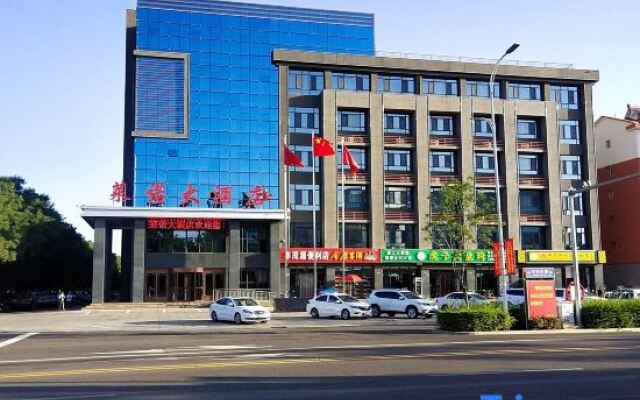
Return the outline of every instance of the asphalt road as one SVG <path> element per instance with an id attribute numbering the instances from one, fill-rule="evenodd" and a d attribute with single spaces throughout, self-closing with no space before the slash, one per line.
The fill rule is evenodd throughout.
<path id="1" fill-rule="evenodd" d="M 640 335 L 636 333 L 599 334 L 489 335 L 480 336 L 432 334 L 423 326 L 367 326 L 282 331 L 246 329 L 214 334 L 207 332 L 173 333 L 85 333 L 36 334 L 4 346 L 14 335 L 0 335 L 0 399 L 41 400 L 127 398 L 132 399 L 480 399 L 483 394 L 501 394 L 503 399 L 567 399 L 640 399 Z"/>

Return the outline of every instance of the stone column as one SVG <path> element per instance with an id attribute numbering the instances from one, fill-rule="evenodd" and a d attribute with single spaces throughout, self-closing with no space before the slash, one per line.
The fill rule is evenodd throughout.
<path id="1" fill-rule="evenodd" d="M 424 298 L 430 298 L 430 270 L 424 267 L 420 269 L 421 283 L 421 291 L 420 295 Z"/>
<path id="2" fill-rule="evenodd" d="M 561 183 L 559 155 L 559 147 L 557 111 L 554 102 L 545 102 L 545 118 L 544 125 L 546 141 L 546 167 L 548 182 L 548 187 L 547 200 L 550 222 L 550 232 L 548 233 L 550 241 L 548 244 L 550 249 L 564 249 L 564 244 L 562 234 L 562 213 L 561 190 Z"/>
<path id="3" fill-rule="evenodd" d="M 374 267 L 374 289 L 383 289 L 384 287 L 383 272 L 383 267 Z"/>
<path id="4" fill-rule="evenodd" d="M 235 289 L 239 288 L 240 284 L 240 222 L 231 220 L 229 222 L 229 237 L 227 251 L 228 256 L 227 283 L 227 289 Z"/>
<path id="5" fill-rule="evenodd" d="M 326 266 L 325 271 L 326 271 L 325 276 L 325 288 L 335 287 L 336 266 Z M 340 268 L 340 276 L 341 274 L 341 266 Z"/>
<path id="6" fill-rule="evenodd" d="M 316 179 L 316 184 L 321 188 L 320 195 L 320 212 L 316 215 L 322 218 L 318 222 L 322 228 L 321 233 L 323 246 L 328 248 L 339 247 L 337 229 L 339 219 L 337 205 L 337 190 L 338 180 L 336 159 L 340 145 L 337 138 L 336 119 L 336 92 L 333 90 L 324 90 L 322 98 L 322 136 L 334 144 L 336 155 L 321 157 L 316 158 L 316 162 L 321 164 L 320 174 L 321 180 Z"/>
<path id="7" fill-rule="evenodd" d="M 416 101 L 416 146 L 414 162 L 416 179 L 415 195 L 417 200 L 417 225 L 415 230 L 417 237 L 416 243 L 419 248 L 428 248 L 430 245 L 430 237 L 426 234 L 424 230 L 429 221 L 430 205 L 429 162 L 429 129 L 428 96 L 417 96 Z"/>
<path id="8" fill-rule="evenodd" d="M 133 229 L 122 229 L 121 260 L 121 272 L 120 295 L 119 297 L 120 301 L 124 301 L 128 302 L 132 301 L 132 297 L 131 290 L 132 286 L 131 279 L 132 275 L 133 233 Z"/>
<path id="9" fill-rule="evenodd" d="M 131 296 L 132 302 L 143 302 L 144 300 L 145 263 L 146 249 L 146 220 L 142 219 L 137 219 L 134 221 L 133 240 L 133 248 L 131 278 Z"/>
<path id="10" fill-rule="evenodd" d="M 516 109 L 513 101 L 505 101 L 503 111 L 503 130 L 504 150 L 498 154 L 503 156 L 504 162 L 500 175 L 505 177 L 505 183 L 506 187 L 504 187 L 506 204 L 502 205 L 503 214 L 506 214 L 505 222 L 507 227 L 506 238 L 513 238 L 515 248 L 520 248 L 520 228 L 519 183 L 518 160 L 516 123 L 517 122 Z"/>
<path id="11" fill-rule="evenodd" d="M 92 294 L 92 304 L 101 304 L 108 300 L 109 294 L 110 266 L 111 252 L 112 232 L 106 219 L 96 219 L 94 225 L 93 269 Z"/>
<path id="12" fill-rule="evenodd" d="M 285 286 L 281 279 L 281 270 L 279 253 L 280 251 L 280 222 L 271 222 L 269 225 L 270 230 L 269 234 L 270 238 L 269 256 L 270 264 L 270 291 L 278 293 L 282 292 Z"/>
<path id="13" fill-rule="evenodd" d="M 374 94 L 372 93 L 370 97 L 370 116 L 369 120 L 370 142 L 370 185 L 369 189 L 370 193 L 370 208 L 371 212 L 370 235 L 372 248 L 385 248 L 384 233 L 385 228 L 384 191 L 384 139 L 383 126 L 384 104 L 384 94 Z"/>
<path id="14" fill-rule="evenodd" d="M 467 266 L 466 271 L 465 269 L 466 277 L 465 277 L 467 289 L 469 292 L 476 291 L 476 271 L 475 267 L 471 267 Z"/>

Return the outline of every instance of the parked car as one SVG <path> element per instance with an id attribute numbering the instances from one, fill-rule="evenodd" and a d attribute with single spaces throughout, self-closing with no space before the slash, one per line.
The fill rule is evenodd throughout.
<path id="1" fill-rule="evenodd" d="M 525 300 L 524 292 L 524 288 L 520 287 L 521 288 L 507 288 L 507 302 L 512 305 L 519 305 L 524 304 Z M 557 302 L 565 301 L 565 297 L 566 293 L 564 288 L 556 288 L 556 298 Z M 499 296 L 495 301 L 502 302 L 502 296 Z"/>
<path id="2" fill-rule="evenodd" d="M 224 297 L 211 304 L 209 309 L 211 318 L 214 322 L 226 320 L 227 321 L 232 321 L 239 324 L 246 322 L 260 322 L 264 323 L 270 320 L 270 313 L 268 309 L 262 306 L 256 301 L 250 298 L 240 298 Z"/>
<path id="3" fill-rule="evenodd" d="M 464 292 L 453 292 L 446 295 L 436 298 L 436 305 L 442 310 L 448 307 L 459 307 L 465 304 L 464 296 Z M 490 302 L 486 298 L 479 294 L 474 292 L 467 292 L 469 304 L 485 304 Z"/>
<path id="4" fill-rule="evenodd" d="M 640 289 L 634 288 L 627 288 L 623 289 L 617 289 L 612 291 L 607 294 L 606 298 L 613 299 L 635 299 L 640 298 Z"/>
<path id="5" fill-rule="evenodd" d="M 371 316 L 371 308 L 369 304 L 342 293 L 337 293 L 333 294 L 326 294 L 320 295 L 313 299 L 309 300 L 305 310 L 314 318 L 329 316 L 332 317 L 340 317 L 346 320 L 355 317 L 366 318 Z"/>
<path id="6" fill-rule="evenodd" d="M 412 319 L 416 318 L 420 315 L 424 315 L 426 318 L 430 318 L 437 313 L 438 308 L 433 300 L 424 299 L 419 295 L 407 290 L 386 289 L 374 290 L 368 297 L 368 301 L 371 305 L 372 317 L 379 317 L 383 312 L 392 317 L 397 313 L 405 313 L 408 317 Z"/>

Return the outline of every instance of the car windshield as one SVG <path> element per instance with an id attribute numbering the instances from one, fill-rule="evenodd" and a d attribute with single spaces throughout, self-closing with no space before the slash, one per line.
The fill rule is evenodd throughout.
<path id="1" fill-rule="evenodd" d="M 403 291 L 399 293 L 407 299 L 421 299 L 422 297 L 412 292 L 408 291 Z"/>
<path id="2" fill-rule="evenodd" d="M 254 300 L 249 298 L 242 298 L 238 299 L 235 299 L 235 302 L 237 306 L 256 306 L 260 305 Z"/>
<path id="3" fill-rule="evenodd" d="M 358 300 L 357 299 L 347 295 L 339 295 L 338 298 L 344 302 L 358 302 Z"/>

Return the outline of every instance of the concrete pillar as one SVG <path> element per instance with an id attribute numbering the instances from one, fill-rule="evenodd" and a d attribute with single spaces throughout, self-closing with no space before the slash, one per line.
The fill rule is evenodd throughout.
<path id="1" fill-rule="evenodd" d="M 101 304 L 108 300 L 110 295 L 109 286 L 111 268 L 110 267 L 112 235 L 111 229 L 105 219 L 95 219 L 94 225 L 93 269 L 92 294 L 92 304 Z"/>
<path id="2" fill-rule="evenodd" d="M 505 221 L 507 225 L 506 238 L 513 238 L 515 248 L 520 248 L 520 233 L 519 188 L 518 157 L 517 146 L 517 130 L 516 132 L 517 121 L 516 110 L 514 102 L 507 101 L 502 103 L 504 104 L 503 115 L 503 129 L 504 151 L 499 153 L 499 157 L 503 155 L 504 163 L 500 175 L 505 177 L 505 192 L 506 202 L 503 206 L 503 211 L 507 217 Z"/>
<path id="3" fill-rule="evenodd" d="M 144 300 L 145 263 L 146 249 L 146 220 L 142 219 L 137 219 L 134 221 L 133 240 L 133 248 L 131 278 L 131 298 L 133 302 L 143 302 Z"/>
<path id="4" fill-rule="evenodd" d="M 430 270 L 426 268 L 421 268 L 420 270 L 421 282 L 421 293 L 418 293 L 424 298 L 429 298 L 431 297 L 430 292 Z"/>
<path id="5" fill-rule="evenodd" d="M 376 73 L 371 73 L 370 76 L 370 90 L 373 94 L 374 93 L 378 91 L 378 74 Z"/>
<path id="6" fill-rule="evenodd" d="M 459 171 L 463 180 L 475 176 L 474 165 L 475 156 L 474 153 L 474 139 L 472 122 L 473 114 L 473 98 L 460 98 L 460 119 L 459 124 L 460 127 L 461 149 L 457 162 L 460 169 Z"/>
<path id="7" fill-rule="evenodd" d="M 283 292 L 285 287 L 284 283 L 281 279 L 281 267 L 279 258 L 280 242 L 280 228 L 281 224 L 278 222 L 271 222 L 269 225 L 270 248 L 269 246 L 270 278 L 270 291 L 278 293 Z"/>
<path id="8" fill-rule="evenodd" d="M 384 209 L 384 135 L 383 130 L 384 98 L 384 94 L 371 94 L 370 99 L 370 116 L 369 120 L 370 136 L 370 164 L 371 168 L 370 177 L 370 206 L 371 214 L 370 235 L 372 248 L 385 248 L 384 233 L 385 226 Z"/>
<path id="9" fill-rule="evenodd" d="M 416 200 L 417 225 L 415 231 L 418 237 L 414 242 L 421 248 L 426 248 L 431 244 L 428 235 L 422 230 L 427 226 L 430 209 L 429 158 L 429 129 L 428 96 L 418 96 L 416 99 L 416 147 L 414 157 L 414 161 L 416 180 L 415 194 Z"/>
<path id="10" fill-rule="evenodd" d="M 229 261 L 228 259 L 227 282 L 227 289 L 235 289 L 239 288 L 240 284 L 240 221 L 229 220 L 229 224 L 228 252 Z"/>
<path id="11" fill-rule="evenodd" d="M 131 294 L 131 285 L 133 253 L 133 231 L 130 229 L 122 229 L 121 258 L 121 279 L 119 300 L 128 302 L 132 301 Z"/>
<path id="12" fill-rule="evenodd" d="M 327 266 L 325 270 L 325 282 L 324 284 L 325 288 L 335 287 L 335 281 L 336 271 L 337 267 L 333 266 Z M 341 266 L 339 267 L 340 271 L 337 273 L 339 273 L 341 277 Z M 341 290 L 341 288 L 338 289 Z"/>
<path id="13" fill-rule="evenodd" d="M 476 271 L 475 267 L 466 266 L 465 273 L 466 274 L 465 278 L 467 289 L 468 291 L 473 292 L 471 291 L 476 291 Z"/>
<path id="14" fill-rule="evenodd" d="M 374 289 L 378 290 L 379 289 L 383 289 L 384 287 L 383 271 L 383 267 L 374 267 Z"/>
<path id="15" fill-rule="evenodd" d="M 594 120 L 592 104 L 592 94 L 593 84 L 587 84 L 583 86 L 584 108 L 584 119 L 583 124 L 585 143 L 584 142 L 586 159 L 582 161 L 587 165 L 584 172 L 588 175 L 582 180 L 588 180 L 592 182 L 597 182 L 596 147 L 596 141 L 594 131 Z M 583 202 L 588 199 L 588 204 L 585 204 L 586 218 L 590 228 L 586 231 L 590 231 L 592 247 L 594 249 L 601 249 L 601 241 L 599 211 L 598 194 L 598 190 L 593 190 L 587 193 L 583 194 Z M 603 279 L 602 272 L 602 266 L 595 269 L 596 281 Z"/>
<path id="16" fill-rule="evenodd" d="M 549 245 L 551 249 L 564 249 L 564 245 L 562 235 L 562 214 L 561 191 L 560 163 L 559 160 L 559 140 L 557 127 L 558 125 L 555 103 L 551 102 L 545 102 L 545 124 L 544 128 L 546 131 L 546 166 L 548 181 L 548 188 L 547 201 L 550 220 L 551 222 L 549 236 L 550 241 Z"/>
<path id="17" fill-rule="evenodd" d="M 321 187 L 321 201 L 320 212 L 316 215 L 321 217 L 321 221 L 316 221 L 322 225 L 322 235 L 324 247 L 329 248 L 339 247 L 337 230 L 338 222 L 337 195 L 337 172 L 336 155 L 316 158 L 316 162 L 321 162 L 321 181 L 316 180 L 316 184 Z M 331 142 L 335 145 L 336 154 L 339 148 L 339 144 L 337 136 L 336 117 L 336 92 L 333 90 L 324 90 L 322 100 L 322 133 L 323 137 Z"/>

